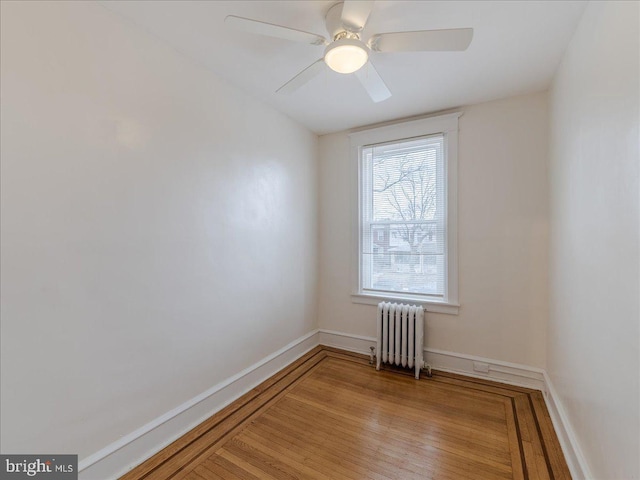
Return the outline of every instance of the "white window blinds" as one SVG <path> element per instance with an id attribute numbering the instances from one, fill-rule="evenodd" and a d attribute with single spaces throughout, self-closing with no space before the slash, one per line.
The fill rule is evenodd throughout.
<path id="1" fill-rule="evenodd" d="M 360 215 L 361 291 L 382 294 L 394 293 L 416 295 L 441 300 L 445 295 L 445 286 L 447 281 L 446 234 L 446 171 L 444 134 L 438 134 L 386 143 L 364 146 L 360 151 Z"/>

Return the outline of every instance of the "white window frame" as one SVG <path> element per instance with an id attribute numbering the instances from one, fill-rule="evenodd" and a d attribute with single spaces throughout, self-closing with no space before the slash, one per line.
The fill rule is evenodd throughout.
<path id="1" fill-rule="evenodd" d="M 421 305 L 430 312 L 457 314 L 459 308 L 458 295 L 457 202 L 458 142 L 458 120 L 462 111 L 448 114 L 424 118 L 355 132 L 349 135 L 350 141 L 351 184 L 357 187 L 352 195 L 352 266 L 351 270 L 352 284 L 352 303 L 376 305 L 381 301 L 393 301 Z M 447 251 L 445 293 L 442 301 L 427 299 L 417 294 L 407 295 L 391 293 L 380 294 L 362 291 L 361 271 L 362 219 L 360 202 L 362 185 L 361 174 L 361 156 L 363 147 L 383 143 L 437 134 L 444 134 L 445 168 L 445 177 L 447 201 L 445 218 Z"/>

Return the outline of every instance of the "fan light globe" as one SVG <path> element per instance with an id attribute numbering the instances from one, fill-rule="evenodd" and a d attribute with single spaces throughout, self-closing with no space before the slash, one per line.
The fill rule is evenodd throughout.
<path id="1" fill-rule="evenodd" d="M 324 61 L 331 69 L 339 73 L 346 74 L 352 73 L 362 68 L 368 59 L 368 50 L 364 43 L 354 39 L 341 39 L 330 44 L 325 51 Z"/>

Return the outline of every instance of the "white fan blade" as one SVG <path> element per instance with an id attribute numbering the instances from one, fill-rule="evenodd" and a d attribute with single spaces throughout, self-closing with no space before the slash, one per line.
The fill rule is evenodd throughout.
<path id="1" fill-rule="evenodd" d="M 388 99 L 391 95 L 391 93 L 386 85 L 371 62 L 368 62 L 364 67 L 358 70 L 355 74 L 373 101 L 377 103 Z"/>
<path id="2" fill-rule="evenodd" d="M 259 21 L 231 15 L 225 17 L 225 23 L 232 27 L 246 32 L 298 42 L 316 45 L 323 45 L 327 44 L 326 38 L 316 34 L 282 26 Z"/>
<path id="3" fill-rule="evenodd" d="M 462 51 L 467 49 L 473 37 L 473 28 L 463 28 L 461 29 L 431 30 L 407 32 L 398 32 L 378 34 L 372 36 L 369 42 L 369 46 L 373 51 L 382 52 L 401 52 L 424 51 Z"/>
<path id="4" fill-rule="evenodd" d="M 345 0 L 343 4 L 343 8 L 341 16 L 341 19 L 346 28 L 356 33 L 361 31 L 365 26 L 373 6 L 374 2 L 373 0 Z"/>
<path id="5" fill-rule="evenodd" d="M 276 92 L 282 94 L 290 94 L 292 93 L 315 77 L 324 70 L 325 66 L 324 59 L 321 58 L 309 66 L 294 77 L 285 84 L 279 88 Z"/>

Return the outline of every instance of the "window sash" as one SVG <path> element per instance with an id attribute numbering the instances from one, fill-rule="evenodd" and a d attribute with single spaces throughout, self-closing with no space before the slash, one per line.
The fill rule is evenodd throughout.
<path id="1" fill-rule="evenodd" d="M 459 118 L 464 114 L 460 111 L 442 114 L 355 131 L 348 134 L 350 143 L 349 166 L 353 189 L 350 200 L 351 222 L 351 302 L 358 304 L 377 305 L 380 301 L 407 302 L 421 305 L 429 312 L 433 312 L 457 315 L 459 310 L 458 293 L 458 262 L 457 217 L 458 201 L 457 197 L 458 141 Z M 446 210 L 445 215 L 447 255 L 445 269 L 447 275 L 443 299 L 418 295 L 364 291 L 362 287 L 361 249 L 362 227 L 362 168 L 361 153 L 363 148 L 370 145 L 395 142 L 399 139 L 413 138 L 432 134 L 444 134 L 444 153 L 446 160 L 443 173 L 446 186 Z"/>
<path id="2" fill-rule="evenodd" d="M 447 195 L 446 168 L 446 144 L 445 133 L 434 134 L 362 146 L 359 151 L 360 167 L 360 194 L 359 209 L 360 213 L 359 272 L 359 291 L 377 294 L 393 294 L 417 296 L 441 302 L 445 300 L 448 280 L 447 267 L 446 199 Z M 435 194 L 432 218 L 390 219 L 383 220 L 375 219 L 374 193 L 376 182 L 374 178 L 374 163 L 392 160 L 405 161 L 411 155 L 419 155 L 424 153 L 426 164 L 435 163 L 435 170 L 430 174 L 435 184 Z M 410 251 L 392 251 L 389 247 L 381 256 L 374 245 L 379 234 L 374 234 L 375 227 L 388 228 L 390 238 L 385 241 L 390 244 L 391 228 L 405 228 L 405 241 Z M 416 229 L 423 232 L 423 226 L 433 227 L 435 242 L 431 251 L 424 251 L 423 247 L 424 237 L 417 246 L 415 240 Z M 419 210 L 415 201 L 412 205 L 412 216 L 425 216 L 424 198 Z M 396 213 L 402 215 L 400 201 L 396 200 Z M 423 195 L 425 186 L 424 181 L 420 187 Z M 377 275 L 379 280 L 376 284 L 372 278 Z M 388 272 L 384 272 L 384 267 L 388 265 Z M 425 268 L 425 259 L 429 265 Z M 412 286 L 407 285 L 413 280 Z"/>

